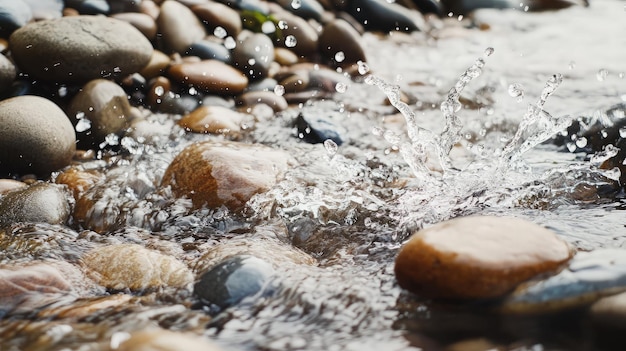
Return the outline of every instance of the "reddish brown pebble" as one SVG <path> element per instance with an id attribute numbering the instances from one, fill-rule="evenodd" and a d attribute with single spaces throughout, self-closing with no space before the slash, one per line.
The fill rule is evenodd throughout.
<path id="1" fill-rule="evenodd" d="M 236 95 L 242 93 L 248 84 L 248 79 L 242 72 L 220 61 L 214 60 L 202 60 L 204 61 L 183 63 L 177 64 L 171 67 L 168 71 L 170 78 L 181 83 L 190 85 L 205 92 L 226 95 Z"/>

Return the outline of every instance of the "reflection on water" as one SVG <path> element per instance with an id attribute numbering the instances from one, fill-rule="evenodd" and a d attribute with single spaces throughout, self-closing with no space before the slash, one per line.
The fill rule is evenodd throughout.
<path id="1" fill-rule="evenodd" d="M 125 140 L 129 155 L 96 162 L 86 166 L 106 170 L 106 185 L 92 189 L 98 210 L 81 220 L 91 223 L 93 232 L 41 225 L 18 227 L 0 233 L 1 263 L 38 259 L 60 259 L 74 264 L 85 252 L 98 245 L 133 242 L 162 251 L 192 265 L 204 249 L 232 239 L 275 240 L 295 246 L 317 259 L 319 266 L 285 264 L 276 268 L 275 291 L 216 314 L 204 313 L 186 290 L 148 292 L 126 297 L 74 296 L 71 307 L 62 299 L 42 310 L 0 320 L 0 350 L 109 350 L 122 332 L 154 325 L 206 335 L 228 349 L 267 350 L 436 350 L 463 339 L 487 337 L 509 349 L 574 349 L 585 336 L 573 315 L 554 319 L 501 319 L 476 306 L 459 308 L 421 301 L 397 288 L 392 268 L 396 252 L 411 231 L 452 217 L 477 213 L 514 215 L 547 226 L 581 250 L 624 246 L 623 204 L 609 196 L 598 196 L 616 175 L 597 169 L 605 155 L 600 155 L 590 164 L 582 154 L 560 153 L 554 145 L 538 145 L 565 125 L 566 116 L 593 116 L 624 100 L 621 50 L 626 38 L 610 33 L 622 33 L 622 3 L 601 0 L 590 7 L 535 14 L 481 10 L 474 15 L 475 22 L 489 24 L 492 30 L 467 29 L 451 22 L 430 33 L 396 34 L 384 39 L 366 33 L 370 72 L 381 80 L 352 85 L 332 101 L 314 101 L 258 124 L 245 140 L 287 150 L 300 164 L 269 192 L 253 198 L 244 217 L 221 210 L 192 210 L 187 200 L 173 200 L 167 191 L 156 191 L 165 167 L 184 146 L 201 137 L 186 135 L 175 129 L 163 139 L 141 145 Z M 347 131 L 344 143 L 304 144 L 297 139 L 291 123 L 300 111 L 322 115 Z M 93 315 L 79 308 L 97 303 L 107 303 Z M 402 106 L 400 91 L 417 100 Z M 28 244 L 15 239 L 16 232 L 30 236 Z M 386 96 L 403 114 L 383 103 Z M 271 227 L 271 236 L 258 228 Z"/>

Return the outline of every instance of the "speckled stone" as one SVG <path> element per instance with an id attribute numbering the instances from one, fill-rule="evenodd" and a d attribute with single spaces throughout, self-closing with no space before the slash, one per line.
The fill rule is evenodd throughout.
<path id="1" fill-rule="evenodd" d="M 136 244 L 118 244 L 97 248 L 89 252 L 83 257 L 82 262 L 88 269 L 87 274 L 99 284 L 110 289 L 117 290 L 128 289 L 138 291 L 166 286 L 183 288 L 192 282 L 193 278 L 192 274 L 184 264 L 172 257 Z"/>
<path id="2" fill-rule="evenodd" d="M 177 155 L 167 168 L 163 177 L 162 186 L 171 186 L 174 195 L 180 197 L 189 197 L 196 208 L 206 206 L 213 208 L 224 206 L 232 210 L 242 210 L 245 204 L 253 195 L 267 191 L 281 178 L 291 162 L 290 156 L 284 152 L 263 146 L 232 142 L 226 143 L 201 142 L 190 145 Z"/>
<path id="3" fill-rule="evenodd" d="M 47 183 L 36 183 L 36 184 L 10 192 L 0 199 L 0 226 L 3 226 L 18 222 L 60 224 L 66 222 L 70 213 L 70 208 L 65 191 L 59 185 Z"/>
<path id="4" fill-rule="evenodd" d="M 151 44 L 142 33 L 128 23 L 111 18 L 98 16 L 75 16 L 31 23 L 14 32 L 10 38 L 10 48 L 14 59 L 18 67 L 33 77 L 44 80 L 67 82 L 85 82 L 92 79 L 127 75 L 138 71 L 146 65 L 150 59 L 153 49 Z"/>
<path id="5" fill-rule="evenodd" d="M 570 259 L 572 254 L 567 244 L 550 231 L 531 222 L 511 217 L 473 216 L 453 219 L 419 231 L 405 244 L 396 258 L 395 273 L 400 286 L 421 296 L 434 298 L 467 299 L 496 298 L 508 293 L 521 283 L 539 274 L 553 272 Z"/>
<path id="6" fill-rule="evenodd" d="M 46 99 L 34 96 L 18 96 L 0 102 L 0 163 L 0 172 L 9 173 L 32 173 L 44 175 L 68 165 L 75 151 L 75 135 L 71 122 L 65 114 L 57 105 Z"/>

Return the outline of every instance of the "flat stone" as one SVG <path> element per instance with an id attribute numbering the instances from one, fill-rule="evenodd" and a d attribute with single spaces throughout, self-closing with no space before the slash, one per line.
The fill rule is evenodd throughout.
<path id="1" fill-rule="evenodd" d="M 572 254 L 568 245 L 549 230 L 527 221 L 512 217 L 472 216 L 449 220 L 419 231 L 406 243 L 397 256 L 395 264 L 395 274 L 400 286 L 417 294 L 426 297 L 452 299 L 473 299 L 496 298 L 504 295 L 520 284 L 538 275 L 554 272 L 570 259 Z"/>
<path id="2" fill-rule="evenodd" d="M 171 61 L 169 57 L 162 52 L 155 49 L 147 65 L 139 72 L 143 77 L 147 79 L 151 79 L 164 74 Z"/>
<path id="3" fill-rule="evenodd" d="M 205 92 L 226 95 L 236 95 L 242 93 L 248 84 L 248 79 L 243 73 L 232 67 L 218 60 L 202 60 L 204 61 L 183 63 L 174 65 L 168 70 L 168 74 L 171 79 L 183 84 L 187 84 Z"/>
<path id="4" fill-rule="evenodd" d="M 104 142 L 106 137 L 111 134 L 117 135 L 121 135 L 124 130 L 130 126 L 129 122 L 132 114 L 131 109 L 126 92 L 117 84 L 111 81 L 103 79 L 96 79 L 83 86 L 80 92 L 74 96 L 68 107 L 67 111 L 69 116 L 73 121 L 77 135 L 77 139 L 81 146 L 88 148 L 100 148 L 99 145 Z"/>
<path id="5" fill-rule="evenodd" d="M 284 47 L 288 48 L 298 55 L 304 57 L 316 54 L 318 46 L 318 32 L 305 20 L 288 12 L 282 12 L 274 14 L 276 20 L 286 22 L 286 28 L 281 31 L 282 35 L 275 44 L 275 46 Z M 295 38 L 295 43 L 291 40 Z"/>
<path id="6" fill-rule="evenodd" d="M 117 244 L 94 249 L 86 254 L 82 259 L 82 263 L 88 268 L 87 274 L 99 284 L 109 289 L 118 290 L 128 289 L 136 291 L 161 287 L 172 287 L 183 288 L 192 282 L 193 276 L 187 267 L 181 262 L 174 258 L 136 244 Z"/>
<path id="7" fill-rule="evenodd" d="M 70 212 L 70 207 L 62 187 L 58 185 L 47 183 L 37 183 L 28 187 L 19 189 L 9 193 L 0 199 L 0 226 L 9 225 L 16 222 L 44 223 L 57 224 L 63 223 L 68 219 Z"/>
<path id="8" fill-rule="evenodd" d="M 177 1 L 167 0 L 162 3 L 160 14 L 157 20 L 159 31 L 162 35 L 163 41 L 168 50 L 183 54 L 192 44 L 201 40 L 206 36 L 206 32 L 202 23 L 190 9 Z"/>
<path id="9" fill-rule="evenodd" d="M 238 137 L 241 130 L 240 125 L 244 119 L 244 115 L 240 113 L 224 107 L 218 106 L 202 106 L 182 117 L 178 124 L 182 127 L 189 131 L 197 133 L 206 133 L 227 135 L 231 137 Z"/>
<path id="10" fill-rule="evenodd" d="M 85 82 L 93 79 L 125 76 L 138 71 L 146 65 L 150 59 L 153 49 L 151 44 L 141 32 L 126 22 L 107 17 L 95 16 L 75 16 L 31 23 L 14 32 L 10 38 L 10 47 L 14 60 L 19 68 L 33 77 L 44 80 L 66 82 Z"/>
<path id="11" fill-rule="evenodd" d="M 75 144 L 76 140 L 73 127 L 69 119 L 59 107 L 47 99 L 34 96 L 20 96 L 0 101 L 0 108 L 0 169 L 0 173 L 33 173 L 44 176 L 69 164 L 76 149 Z"/>
<path id="12" fill-rule="evenodd" d="M 241 210 L 249 199 L 254 195 L 269 190 L 281 178 L 291 162 L 290 156 L 282 151 L 269 148 L 265 146 L 231 142 L 225 143 L 201 142 L 190 145 L 177 155 L 167 168 L 162 181 L 162 186 L 171 186 L 174 196 L 190 198 L 196 208 L 206 206 L 213 208 L 224 206 L 232 210 Z"/>

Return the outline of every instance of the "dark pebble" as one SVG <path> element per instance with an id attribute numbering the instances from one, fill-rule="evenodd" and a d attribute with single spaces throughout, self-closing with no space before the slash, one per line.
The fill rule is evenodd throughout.
<path id="1" fill-rule="evenodd" d="M 391 31 L 404 31 L 409 32 L 419 30 L 417 25 L 413 19 L 407 14 L 410 10 L 399 5 L 389 3 L 384 0 L 353 0 L 349 8 L 349 13 L 368 30 L 388 32 Z"/>
<path id="2" fill-rule="evenodd" d="M 206 40 L 202 40 L 191 45 L 184 53 L 185 55 L 190 56 L 194 56 L 198 57 L 203 60 L 208 59 L 213 59 L 221 61 L 229 64 L 232 60 L 231 54 L 229 50 L 223 45 L 219 43 L 213 42 Z"/>
<path id="3" fill-rule="evenodd" d="M 341 136 L 338 132 L 338 127 L 328 120 L 318 116 L 306 116 L 301 112 L 296 119 L 295 123 L 298 131 L 298 137 L 304 141 L 312 144 L 323 143 L 324 141 L 329 139 L 335 142 L 338 146 L 342 144 L 343 140 Z"/>

